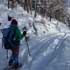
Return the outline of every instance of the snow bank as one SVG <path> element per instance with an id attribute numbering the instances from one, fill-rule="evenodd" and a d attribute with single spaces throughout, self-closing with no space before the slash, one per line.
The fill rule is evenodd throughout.
<path id="1" fill-rule="evenodd" d="M 55 19 L 52 19 L 51 21 L 49 21 L 49 18 L 46 19 L 45 17 L 42 17 L 43 16 L 37 15 L 37 17 L 35 18 L 33 17 L 34 16 L 27 13 L 26 11 L 24 11 L 22 7 L 20 7 L 18 4 L 17 7 L 12 10 L 12 9 L 8 9 L 5 5 L 0 5 L 0 9 L 1 11 L 0 11 L 0 18 L 2 19 L 0 20 L 1 22 L 4 23 L 4 25 L 2 27 L 7 27 L 8 25 L 5 25 L 5 24 L 7 24 L 7 22 L 8 20 L 7 20 L 7 17 L 9 15 L 12 16 L 13 18 L 16 18 L 18 21 L 19 24 L 18 25 L 21 30 L 24 26 L 27 26 L 28 29 L 28 31 L 31 34 L 31 33 L 34 33 L 34 30 L 33 27 L 32 27 L 33 23 L 35 23 L 35 26 L 37 28 L 38 35 L 43 35 L 48 33 L 56 33 L 56 32 L 69 32 L 70 30 L 68 29 L 68 27 L 64 24 L 62 22 L 60 22 Z M 2 21 L 1 21 L 2 20 Z"/>

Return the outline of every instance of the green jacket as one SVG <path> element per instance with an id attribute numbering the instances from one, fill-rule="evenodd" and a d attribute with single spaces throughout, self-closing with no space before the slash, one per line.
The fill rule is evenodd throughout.
<path id="1" fill-rule="evenodd" d="M 10 26 L 10 28 L 14 30 L 15 34 L 15 37 L 16 41 L 20 41 L 24 36 L 23 32 L 22 34 L 21 32 L 17 26 L 12 26 L 14 25 Z"/>

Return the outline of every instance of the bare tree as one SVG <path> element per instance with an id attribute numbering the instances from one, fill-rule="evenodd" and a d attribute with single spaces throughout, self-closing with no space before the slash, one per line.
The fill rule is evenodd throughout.
<path id="1" fill-rule="evenodd" d="M 12 8 L 13 9 L 16 5 L 16 0 L 8 0 L 8 8 Z"/>
<path id="2" fill-rule="evenodd" d="M 24 9 L 27 10 L 28 13 L 31 12 L 32 4 L 32 0 L 24 0 Z"/>
<path id="3" fill-rule="evenodd" d="M 66 4 L 65 0 L 38 0 L 42 3 L 40 3 L 40 8 L 39 6 L 40 10 L 41 15 L 42 14 L 50 17 L 50 21 L 52 17 L 54 18 L 58 18 L 56 19 L 62 20 L 64 16 L 65 11 L 63 10 L 65 10 L 65 6 Z"/>

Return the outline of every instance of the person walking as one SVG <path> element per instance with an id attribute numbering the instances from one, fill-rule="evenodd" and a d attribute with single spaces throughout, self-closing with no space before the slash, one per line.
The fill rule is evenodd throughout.
<path id="1" fill-rule="evenodd" d="M 10 49 L 12 52 L 12 54 L 9 60 L 9 66 L 11 66 L 15 68 L 19 67 L 20 66 L 22 65 L 20 64 L 18 59 L 19 53 L 20 40 L 24 37 L 26 36 L 26 31 L 25 33 L 23 32 L 22 34 L 18 27 L 18 23 L 16 19 L 12 19 L 10 27 L 9 27 L 12 32 L 9 32 L 8 38 L 9 36 L 10 39 L 10 43 L 9 41 L 10 46 L 9 44 Z"/>

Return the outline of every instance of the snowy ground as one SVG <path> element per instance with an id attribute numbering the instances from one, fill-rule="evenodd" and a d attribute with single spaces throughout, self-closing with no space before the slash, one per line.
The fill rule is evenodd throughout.
<path id="1" fill-rule="evenodd" d="M 34 35 L 34 31 L 32 26 L 30 27 L 29 26 L 28 22 L 32 23 L 30 24 L 32 25 L 33 21 L 33 16 L 32 16 L 25 11 L 20 7 L 18 6 L 20 8 L 13 9 L 13 14 L 12 12 L 11 14 L 12 11 L 7 9 L 8 8 L 4 6 L 0 6 L 0 8 L 2 12 L 0 12 L 0 18 L 3 18 L 1 19 L 3 23 L 4 22 L 0 28 L 1 29 L 5 27 L 8 27 L 9 24 L 5 22 L 7 22 L 7 16 L 9 13 L 18 20 L 19 24 L 19 28 L 22 29 L 23 26 L 27 26 L 28 27 L 28 31 L 30 36 L 29 42 L 27 43 L 29 43 L 30 51 L 32 56 L 32 60 L 30 62 L 28 59 L 28 54 L 27 47 L 26 43 L 24 39 L 21 41 L 20 50 L 19 60 L 24 64 L 22 68 L 19 69 L 22 70 L 70 70 L 70 53 L 69 55 L 70 51 L 70 33 L 69 33 L 70 31 L 67 26 L 58 21 L 54 19 L 53 18 L 51 22 L 50 23 L 49 18 L 46 19 L 41 17 L 39 14 L 34 20 L 36 24 L 35 25 L 38 31 L 38 35 L 36 35 L 38 36 Z M 7 59 L 7 55 L 6 50 L 2 48 L 2 44 L 1 40 L 2 36 L 0 31 L 0 49 L 3 49 L 1 50 L 0 51 L 0 70 L 3 70 L 6 65 L 8 61 Z M 9 50 L 9 55 L 10 57 L 10 53 L 11 53 Z"/>

